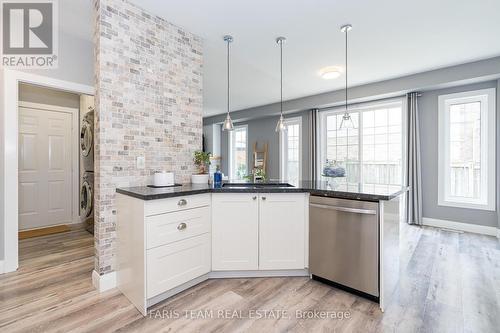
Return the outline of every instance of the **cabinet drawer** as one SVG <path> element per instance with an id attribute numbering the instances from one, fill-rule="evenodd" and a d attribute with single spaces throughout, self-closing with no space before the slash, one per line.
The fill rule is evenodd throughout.
<path id="1" fill-rule="evenodd" d="M 210 232 L 210 207 L 202 207 L 193 209 L 169 213 L 146 217 L 146 240 L 147 238 L 146 248 L 149 249 L 202 234 Z"/>
<path id="2" fill-rule="evenodd" d="M 154 215 L 177 211 L 189 209 L 206 206 L 210 205 L 210 194 L 201 194 L 199 195 L 193 195 L 162 199 L 146 201 L 145 206 L 145 216 L 149 216 Z"/>
<path id="3" fill-rule="evenodd" d="M 147 251 L 147 298 L 151 298 L 209 272 L 211 268 L 211 258 L 210 233 L 202 235 L 152 249 Z"/>

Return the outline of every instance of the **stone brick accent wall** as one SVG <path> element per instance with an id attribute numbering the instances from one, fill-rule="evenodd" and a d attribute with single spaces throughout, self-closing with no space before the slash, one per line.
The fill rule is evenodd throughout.
<path id="1" fill-rule="evenodd" d="M 95 70 L 96 92 L 95 143 L 95 270 L 101 275 L 115 270 L 115 233 L 116 227 L 115 188 L 149 184 L 155 170 L 175 171 L 176 182 L 189 182 L 194 169 L 192 158 L 194 150 L 201 149 L 202 141 L 202 39 L 123 0 L 94 0 L 95 18 Z M 136 158 L 145 156 L 146 169 L 136 169 Z"/>

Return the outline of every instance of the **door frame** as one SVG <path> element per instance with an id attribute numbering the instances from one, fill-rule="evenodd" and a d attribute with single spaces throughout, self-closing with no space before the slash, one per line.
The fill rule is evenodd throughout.
<path id="1" fill-rule="evenodd" d="M 80 110 L 76 108 L 64 107 L 46 104 L 36 103 L 31 102 L 19 101 L 17 107 L 36 109 L 36 110 L 58 112 L 70 114 L 72 118 L 71 121 L 71 136 L 72 140 L 71 147 L 71 196 L 71 224 L 80 223 L 78 206 L 79 204 L 79 142 L 78 134 L 79 130 L 79 114 Z"/>
<path id="2" fill-rule="evenodd" d="M 95 95 L 95 88 L 91 86 L 30 73 L 7 69 L 3 69 L 2 77 L 0 79 L 0 98 L 2 114 L 0 114 L 3 128 L 3 139 L 4 145 L 0 147 L 3 160 L 0 182 L 0 199 L 3 209 L 3 225 L 0 226 L 3 230 L 3 263 L 0 263 L 0 273 L 5 273 L 17 270 L 18 266 L 18 90 L 20 82 L 79 94 Z"/>

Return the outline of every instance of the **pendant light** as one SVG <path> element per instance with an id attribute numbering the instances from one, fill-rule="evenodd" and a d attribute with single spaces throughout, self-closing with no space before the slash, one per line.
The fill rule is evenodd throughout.
<path id="1" fill-rule="evenodd" d="M 353 122 L 351 116 L 348 111 L 348 70 L 347 65 L 348 67 L 348 32 L 352 29 L 352 25 L 346 24 L 341 27 L 341 32 L 345 33 L 345 111 L 339 128 L 340 130 L 345 129 L 354 129 L 355 127 Z"/>
<path id="2" fill-rule="evenodd" d="M 223 39 L 227 44 L 227 115 L 225 120 L 224 121 L 222 129 L 228 131 L 232 131 L 234 128 L 232 120 L 230 116 L 230 43 L 233 42 L 233 37 L 229 35 L 224 35 Z"/>
<path id="3" fill-rule="evenodd" d="M 281 132 L 286 130 L 286 127 L 284 122 L 283 111 L 283 44 L 286 40 L 286 38 L 284 37 L 277 37 L 276 42 L 280 48 L 280 117 L 276 126 L 276 132 Z"/>

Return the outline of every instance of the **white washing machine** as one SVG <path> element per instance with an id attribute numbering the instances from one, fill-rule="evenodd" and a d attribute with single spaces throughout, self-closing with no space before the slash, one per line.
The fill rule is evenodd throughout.
<path id="1" fill-rule="evenodd" d="M 85 114 L 82 122 L 80 136 L 80 141 L 81 157 L 83 165 L 84 171 L 94 172 L 94 142 L 93 138 L 94 134 L 94 110 L 90 108 L 90 111 Z"/>
<path id="2" fill-rule="evenodd" d="M 82 183 L 80 191 L 80 215 L 84 221 L 86 230 L 93 234 L 94 232 L 94 208 L 93 210 L 94 202 L 94 172 L 84 172 L 82 179 Z"/>

